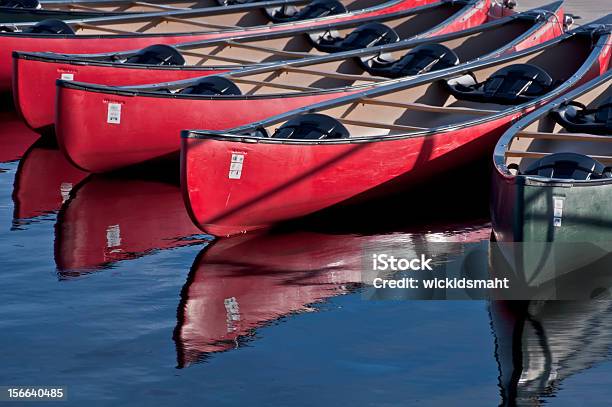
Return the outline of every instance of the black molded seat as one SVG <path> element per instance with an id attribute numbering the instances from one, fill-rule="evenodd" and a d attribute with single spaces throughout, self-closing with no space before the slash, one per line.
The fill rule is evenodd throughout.
<path id="1" fill-rule="evenodd" d="M 435 43 L 433 44 L 425 44 L 415 47 L 397 61 L 386 61 L 380 57 L 375 57 L 368 60 L 362 60 L 365 70 L 373 75 L 391 78 L 398 78 L 407 76 L 423 74 L 429 72 L 443 69 L 458 65 L 460 62 L 459 58 L 454 51 L 443 45 Z"/>
<path id="2" fill-rule="evenodd" d="M 0 0 L 0 7 L 14 8 L 27 9 L 40 9 L 42 4 L 37 0 Z"/>
<path id="3" fill-rule="evenodd" d="M 387 44 L 394 43 L 400 40 L 399 35 L 391 28 L 381 23 L 375 22 L 366 24 L 354 30 L 344 38 L 335 36 L 328 32 L 315 34 L 311 34 L 310 38 L 315 48 L 321 51 L 330 53 L 354 50 L 359 49 Z"/>
<path id="4" fill-rule="evenodd" d="M 298 116 L 290 120 L 276 130 L 272 137 L 286 139 L 305 139 L 309 140 L 332 139 L 340 139 L 349 138 L 350 134 L 346 128 L 338 121 L 334 118 L 322 114 L 312 113 Z"/>
<path id="5" fill-rule="evenodd" d="M 185 58 L 172 46 L 163 44 L 155 44 L 157 45 L 152 45 L 141 50 L 127 59 L 125 63 L 155 65 L 159 66 L 176 65 L 185 65 Z"/>
<path id="6" fill-rule="evenodd" d="M 573 101 L 563 104 L 559 107 L 551 110 L 551 114 L 554 120 L 570 132 L 581 132 L 600 135 L 612 135 L 612 96 L 602 104 L 596 108 L 592 109 L 588 109 L 583 104 Z"/>
<path id="7" fill-rule="evenodd" d="M 24 30 L 25 33 L 48 34 L 63 34 L 74 35 L 75 33 L 73 29 L 67 24 L 63 21 L 55 19 L 46 19 Z"/>
<path id="8" fill-rule="evenodd" d="M 548 178 L 563 179 L 584 180 L 608 178 L 612 178 L 612 174 L 609 167 L 605 167 L 602 163 L 588 156 L 576 153 L 566 152 L 561 153 L 556 153 L 548 155 L 536 161 L 529 166 L 524 174 L 527 175 L 535 175 Z"/>
<path id="9" fill-rule="evenodd" d="M 529 64 L 516 64 L 499 69 L 483 83 L 477 83 L 473 75 L 465 76 L 448 80 L 447 83 L 450 93 L 458 99 L 489 103 L 494 103 L 510 105 L 523 103 L 534 99 L 549 92 L 554 86 L 552 77 L 540 67 Z"/>
<path id="10" fill-rule="evenodd" d="M 346 13 L 347 11 L 343 4 L 336 0 L 316 0 L 299 10 L 292 6 L 287 6 L 269 9 L 268 14 L 271 20 L 276 23 L 280 23 L 298 21 L 322 17 L 339 14 Z"/>
<path id="11" fill-rule="evenodd" d="M 241 95 L 241 92 L 237 85 L 228 79 L 223 77 L 213 76 L 202 78 L 192 85 L 181 90 L 177 93 L 184 94 L 210 96 L 217 95 Z"/>

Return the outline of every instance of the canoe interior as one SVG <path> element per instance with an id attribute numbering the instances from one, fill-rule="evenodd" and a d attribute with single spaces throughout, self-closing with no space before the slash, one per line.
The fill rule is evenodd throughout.
<path id="1" fill-rule="evenodd" d="M 278 38 L 255 40 L 246 39 L 216 43 L 209 45 L 185 49 L 180 48 L 189 65 L 203 66 L 228 65 L 241 65 L 262 62 L 271 62 L 325 54 L 312 46 L 307 34 L 293 34 Z M 408 39 L 431 29 L 454 15 L 465 6 L 456 4 L 446 4 L 403 17 L 387 18 L 379 21 L 392 28 L 398 33 L 401 39 Z M 346 28 L 336 30 L 341 36 L 345 36 L 355 30 L 355 25 Z"/>
<path id="2" fill-rule="evenodd" d="M 87 22 L 71 24 L 78 35 L 127 34 L 139 33 L 156 34 L 191 32 L 196 31 L 200 32 L 215 31 L 227 29 L 237 29 L 271 24 L 271 20 L 262 7 L 245 10 L 213 15 L 190 16 L 161 16 L 154 18 L 147 17 L 130 19 L 123 22 Z M 354 11 L 380 4 L 381 3 L 373 0 L 358 0 L 354 1 L 342 0 L 342 2 L 349 11 Z M 186 5 L 192 4 L 186 1 Z M 158 12 L 163 10 L 152 10 Z"/>
<path id="3" fill-rule="evenodd" d="M 307 36 L 302 35 L 263 40 L 252 40 L 228 41 L 209 46 L 182 50 L 188 64 L 199 66 L 238 65 L 289 60 L 303 57 L 324 54 L 313 47 Z M 478 33 L 456 39 L 441 42 L 456 51 L 462 61 L 469 61 L 476 57 L 499 48 L 510 40 L 522 34 L 532 27 L 532 23 L 517 19 L 487 32 Z M 448 6 L 413 16 L 384 23 L 396 29 L 404 40 L 429 30 L 450 17 L 458 11 L 457 6 Z M 325 68 L 340 72 L 354 74 L 361 74 L 365 72 L 358 65 L 349 60 L 345 65 L 338 62 L 334 62 L 335 68 L 328 64 Z M 408 48 L 390 53 L 396 58 L 402 57 Z M 343 35 L 352 32 L 354 27 L 338 31 Z M 354 84 L 349 81 L 347 85 Z"/>
<path id="4" fill-rule="evenodd" d="M 360 99 L 328 109 L 324 109 L 319 112 L 336 118 L 346 126 L 352 137 L 373 137 L 387 135 L 407 134 L 435 128 L 440 126 L 453 125 L 492 115 L 510 107 L 506 105 L 459 100 L 451 95 L 443 81 L 425 83 L 372 98 Z M 534 64 L 546 70 L 555 82 L 562 83 L 575 73 L 588 57 L 591 51 L 590 39 L 582 36 L 574 36 L 556 44 L 521 57 L 472 71 L 478 82 L 484 81 L 495 72 L 506 66 L 524 63 Z M 256 94 L 265 92 L 263 84 L 254 85 L 236 82 L 246 94 L 251 90 Z M 277 122 L 266 127 L 269 134 L 273 133 L 283 122 Z M 282 89 L 284 93 L 301 93 L 299 90 Z M 573 55 L 572 60 L 567 60 L 567 55 Z M 295 81 L 286 81 L 293 85 Z"/>
<path id="5" fill-rule="evenodd" d="M 569 132 L 553 120 L 549 115 L 545 115 L 517 133 L 509 143 L 505 158 L 506 165 L 517 164 L 521 172 L 526 170 L 534 161 L 548 154 L 564 152 L 573 152 L 588 155 L 606 165 L 612 165 L 612 134 L 604 135 L 595 135 Z M 574 100 L 590 108 L 596 108 L 612 96 L 612 78 Z"/>
<path id="6" fill-rule="evenodd" d="M 362 66 L 356 58 L 349 58 L 302 66 L 286 66 L 258 74 L 252 74 L 238 73 L 231 75 L 231 80 L 238 84 L 245 95 L 275 94 L 281 92 L 297 92 L 324 89 L 329 89 L 378 83 L 389 79 L 372 75 L 365 71 Z M 533 25 L 523 20 L 514 20 L 508 24 L 502 25 L 486 31 L 438 42 L 448 47 L 456 52 L 461 62 L 468 62 L 493 52 L 505 46 L 513 39 L 527 31 Z M 390 53 L 397 60 L 410 51 L 412 47 L 408 46 Z"/>

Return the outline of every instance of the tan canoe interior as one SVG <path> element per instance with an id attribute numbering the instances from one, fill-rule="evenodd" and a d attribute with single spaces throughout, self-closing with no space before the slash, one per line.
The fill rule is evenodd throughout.
<path id="1" fill-rule="evenodd" d="M 607 165 L 612 164 L 612 135 L 597 135 L 570 133 L 548 116 L 544 116 L 516 134 L 509 144 L 506 153 L 506 164 L 518 164 L 520 171 L 524 171 L 532 162 L 549 154 L 563 152 L 573 152 L 587 155 Z M 612 78 L 604 83 L 581 96 L 575 100 L 590 108 L 596 108 L 612 96 Z"/>
<path id="2" fill-rule="evenodd" d="M 406 134 L 446 125 L 457 124 L 488 116 L 508 108 L 504 105 L 458 100 L 449 93 L 444 83 L 437 81 L 375 97 L 357 100 L 333 108 L 317 111 L 321 113 L 334 117 L 346 126 L 352 137 L 356 137 Z M 529 63 L 539 66 L 547 71 L 555 81 L 563 82 L 576 72 L 590 54 L 589 40 L 585 37 L 573 37 L 568 40 L 533 54 L 478 70 L 472 72 L 479 82 L 486 80 L 490 75 L 505 66 L 522 63 Z M 270 135 L 284 122 L 278 122 L 266 127 Z M 569 61 L 566 55 L 574 55 Z"/>
<path id="3" fill-rule="evenodd" d="M 258 74 L 235 73 L 231 76 L 231 80 L 238 84 L 244 94 L 250 95 L 257 94 L 293 93 L 311 90 L 330 89 L 348 86 L 364 85 L 382 82 L 389 79 L 371 75 L 364 70 L 356 58 L 350 58 L 309 65 L 297 66 L 286 66 Z M 533 25 L 523 20 L 515 20 L 510 23 L 487 31 L 439 42 L 455 51 L 461 61 L 468 62 L 492 52 L 506 45 L 512 40 L 529 29 Z M 394 58 L 399 59 L 413 47 L 407 47 L 391 53 Z"/>
<path id="4" fill-rule="evenodd" d="M 77 34 L 91 35 L 110 34 L 122 34 L 145 33 L 150 34 L 215 31 L 229 29 L 235 29 L 272 24 L 264 9 L 255 8 L 245 11 L 240 11 L 215 15 L 206 15 L 206 10 L 201 13 L 205 15 L 179 16 L 162 16 L 155 18 L 136 17 L 127 19 L 123 22 L 105 22 L 77 23 L 71 24 Z M 340 0 L 350 12 L 378 5 L 381 1 L 371 0 Z M 153 12 L 167 11 L 158 9 Z M 193 3 L 185 2 L 183 4 L 188 5 Z M 131 11 L 139 11 L 135 9 Z"/>
<path id="5" fill-rule="evenodd" d="M 230 40 L 216 43 L 210 46 L 187 49 L 182 47 L 180 50 L 189 65 L 204 66 L 239 65 L 287 60 L 325 54 L 315 49 L 306 34 L 264 40 Z M 525 32 L 532 27 L 532 23 L 518 19 L 488 31 L 461 37 L 443 43 L 456 51 L 461 61 L 468 61 L 499 48 Z M 443 22 L 461 9 L 460 6 L 450 4 L 415 15 L 383 22 L 398 32 L 402 39 L 408 39 L 427 31 Z M 364 71 L 350 58 L 344 62 L 335 62 L 311 68 L 314 70 L 355 75 L 363 75 Z M 292 74 L 290 79 L 283 77 L 282 82 L 297 84 L 301 86 L 330 87 L 322 83 L 315 83 L 320 79 L 304 78 Z M 354 85 L 355 83 L 350 77 L 343 82 L 339 80 L 334 81 L 334 86 Z M 340 35 L 345 36 L 356 28 L 352 27 L 339 31 Z M 392 53 L 397 59 L 406 53 L 406 49 Z M 267 80 L 265 75 L 258 78 L 250 78 L 257 80 Z"/>

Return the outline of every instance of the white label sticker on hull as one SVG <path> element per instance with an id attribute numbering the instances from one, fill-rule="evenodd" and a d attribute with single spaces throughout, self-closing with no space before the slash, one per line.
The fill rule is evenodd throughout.
<path id="1" fill-rule="evenodd" d="M 62 203 L 66 202 L 69 198 L 70 197 L 70 193 L 73 187 L 72 183 L 63 182 L 60 186 L 60 192 L 62 199 Z"/>
<path id="2" fill-rule="evenodd" d="M 64 80 L 68 80 L 70 81 L 74 80 L 74 74 L 72 73 L 62 73 L 60 79 Z"/>
<path id="3" fill-rule="evenodd" d="M 107 123 L 112 124 L 120 124 L 121 120 L 121 104 L 117 103 L 108 103 L 107 114 Z"/>
<path id="4" fill-rule="evenodd" d="M 562 197 L 553 197 L 553 225 L 556 227 L 561 227 L 562 223 L 562 219 L 564 206 L 564 198 Z"/>
<path id="5" fill-rule="evenodd" d="M 232 153 L 228 178 L 231 179 L 240 179 L 241 177 L 244 159 L 244 155 L 240 154 Z"/>
<path id="6" fill-rule="evenodd" d="M 121 234 L 119 225 L 118 224 L 116 225 L 112 225 L 107 227 L 106 231 L 107 245 L 108 248 L 112 248 L 117 247 L 121 245 Z"/>

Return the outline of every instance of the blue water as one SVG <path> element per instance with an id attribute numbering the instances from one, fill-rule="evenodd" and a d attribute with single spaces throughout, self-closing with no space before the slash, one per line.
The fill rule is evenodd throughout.
<path id="1" fill-rule="evenodd" d="M 68 400 L 57 404 L 72 406 L 246 406 L 309 406 L 318 405 L 393 406 L 403 405 L 440 406 L 550 405 L 555 406 L 608 405 L 612 379 L 612 308 L 606 303 L 546 305 L 530 314 L 544 327 L 546 335 L 537 334 L 525 320 L 523 312 L 490 305 L 483 301 L 368 301 L 362 297 L 355 271 L 362 244 L 371 247 L 431 235 L 475 239 L 487 234 L 487 219 L 471 214 L 459 226 L 442 222 L 420 232 L 412 231 L 409 218 L 375 225 L 363 237 L 354 229 L 346 231 L 308 230 L 302 224 L 269 236 L 243 237 L 228 242 L 211 243 L 211 237 L 192 233 L 184 218 L 176 181 L 145 172 L 146 176 L 125 173 L 109 177 L 89 177 L 64 170 L 57 178 L 48 167 L 36 171 L 36 164 L 52 163 L 48 155 L 29 154 L 30 163 L 0 162 L 0 385 L 60 385 L 68 388 Z M 523 341 L 511 342 L 517 326 L 521 326 Z M 40 196 L 51 196 L 50 204 Z"/>

